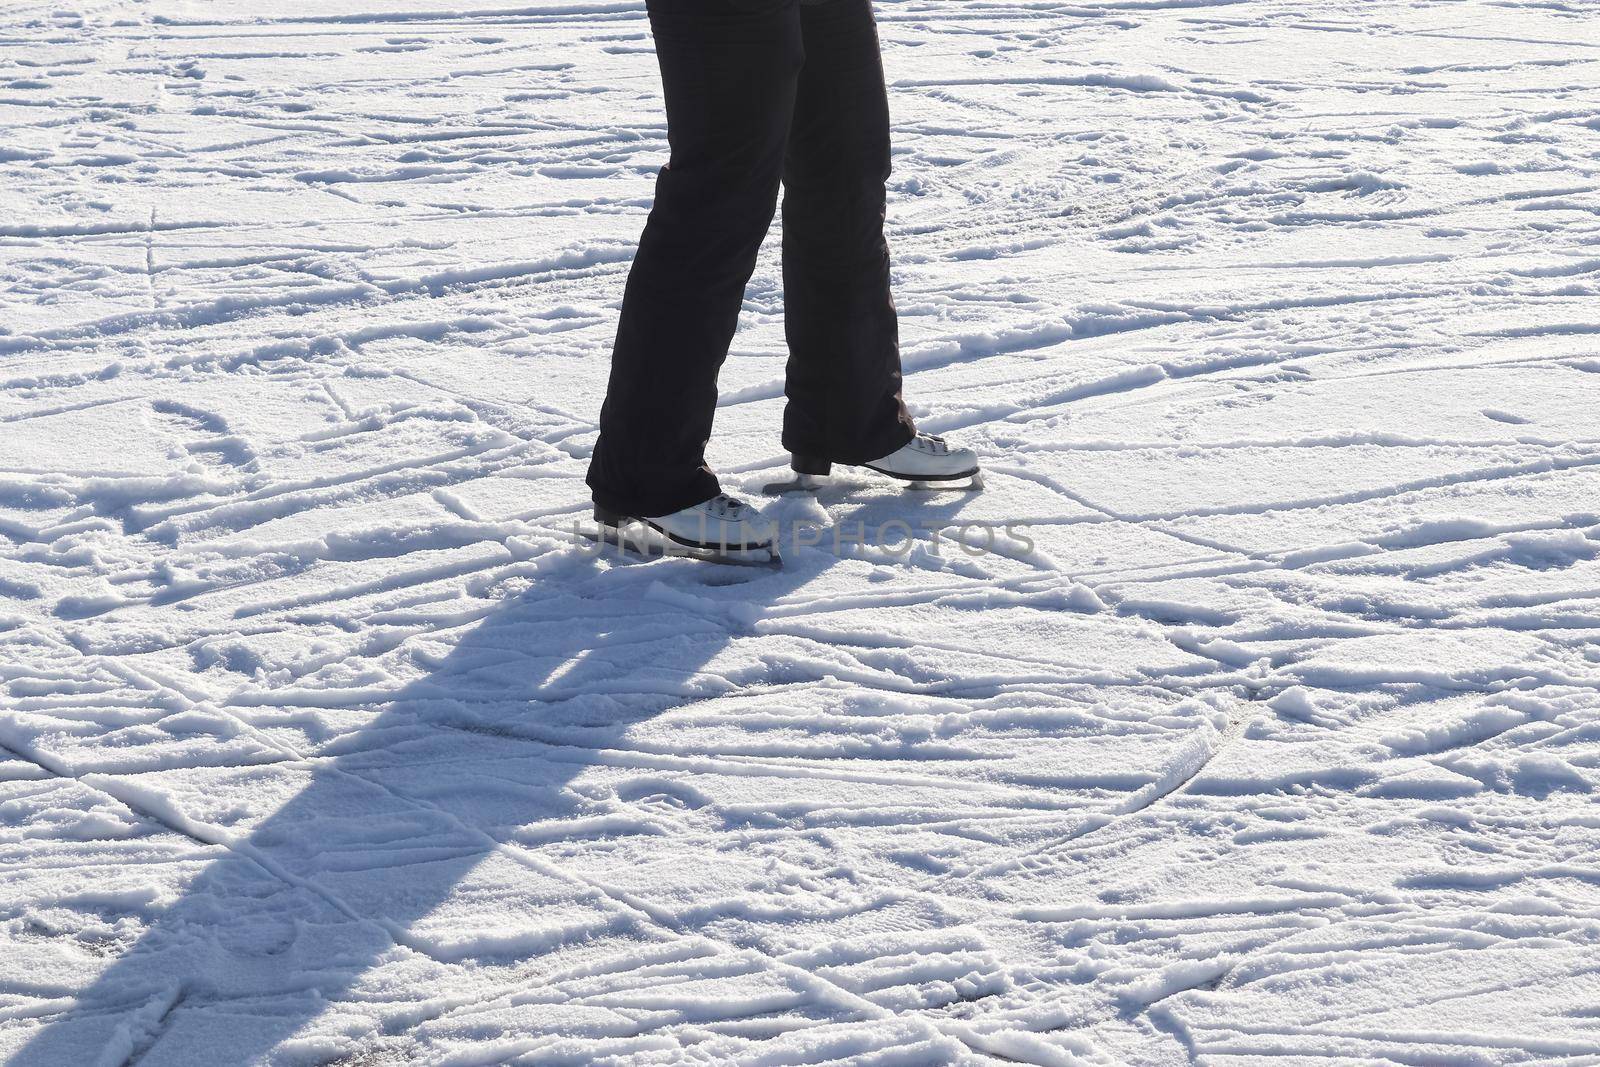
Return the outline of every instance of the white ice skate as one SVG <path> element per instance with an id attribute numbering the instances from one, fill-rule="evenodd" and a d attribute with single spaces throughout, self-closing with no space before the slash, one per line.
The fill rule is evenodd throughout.
<path id="1" fill-rule="evenodd" d="M 649 554 L 689 555 L 720 562 L 780 564 L 776 525 L 763 518 L 760 512 L 728 494 L 720 494 L 714 498 L 670 514 L 661 516 L 627 515 L 596 505 L 592 514 L 604 540 Z M 656 535 L 636 538 L 629 534 L 635 524 Z"/>
<path id="2" fill-rule="evenodd" d="M 971 489 L 984 488 L 976 452 L 970 449 L 951 445 L 941 437 L 919 432 L 913 439 L 896 451 L 879 459 L 859 465 L 910 484 L 914 489 L 943 488 L 949 483 L 966 481 Z M 832 461 L 794 454 L 791 465 L 797 476 L 793 481 L 766 486 L 768 493 L 811 490 L 820 487 L 818 478 L 831 474 Z"/>

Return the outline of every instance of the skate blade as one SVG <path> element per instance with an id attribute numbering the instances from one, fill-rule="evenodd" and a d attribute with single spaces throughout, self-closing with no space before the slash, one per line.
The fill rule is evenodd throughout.
<path id="1" fill-rule="evenodd" d="M 976 472 L 968 476 L 961 476 L 955 479 L 932 481 L 925 479 L 911 479 L 904 481 L 908 490 L 922 492 L 951 491 L 980 492 L 986 487 L 982 472 Z"/>
<path id="2" fill-rule="evenodd" d="M 779 496 L 794 492 L 814 493 L 825 485 L 816 475 L 798 474 L 790 481 L 768 483 L 762 487 L 761 492 L 766 495 L 773 496 Z"/>
<path id="3" fill-rule="evenodd" d="M 777 568 L 782 566 L 782 556 L 775 547 L 735 551 L 708 549 L 672 544 L 665 555 L 692 558 L 705 562 L 735 566 Z"/>
<path id="4" fill-rule="evenodd" d="M 868 466 L 872 470 L 898 481 L 909 490 L 923 492 L 948 491 L 965 491 L 976 492 L 984 490 L 986 486 L 982 472 L 978 471 L 939 480 L 910 478 L 894 474 Z M 797 474 L 795 478 L 789 481 L 767 483 L 761 490 L 764 495 L 779 496 L 794 492 L 815 493 L 827 484 L 815 475 Z"/>

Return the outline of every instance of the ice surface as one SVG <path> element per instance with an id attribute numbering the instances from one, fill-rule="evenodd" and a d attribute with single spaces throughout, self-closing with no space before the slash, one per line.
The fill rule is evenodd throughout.
<path id="1" fill-rule="evenodd" d="M 0 15 L 0 1061 L 33 1067 L 452 1064 L 1590 1064 L 1600 1062 L 1600 643 L 1600 14 L 1591 0 L 879 2 L 897 145 L 889 218 L 911 404 L 925 427 L 972 442 L 990 473 L 984 494 L 906 494 L 851 474 L 767 506 L 825 532 L 908 519 L 920 538 L 907 557 L 820 543 L 788 551 L 782 571 L 592 557 L 571 543 L 624 274 L 667 146 L 643 2 L 424 0 L 10 0 Z M 775 238 L 763 254 L 727 368 L 712 460 L 745 493 L 781 476 L 782 304 Z M 972 521 L 1025 526 L 990 556 L 965 555 L 950 537 Z"/>

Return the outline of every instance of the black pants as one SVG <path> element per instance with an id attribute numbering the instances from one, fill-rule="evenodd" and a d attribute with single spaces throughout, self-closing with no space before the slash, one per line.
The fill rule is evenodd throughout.
<path id="1" fill-rule="evenodd" d="M 663 515 L 709 499 L 720 490 L 703 457 L 717 403 L 716 379 L 729 347 L 758 251 L 772 220 L 781 179 L 784 188 L 783 269 L 789 354 L 782 444 L 791 451 L 840 462 L 866 462 L 894 451 L 914 435 L 913 423 L 901 400 L 897 320 L 889 285 L 889 256 L 883 234 L 885 187 L 890 165 L 888 107 L 877 34 L 869 0 L 647 0 L 665 91 L 671 159 L 658 176 L 655 200 L 627 282 L 601 425 L 587 478 L 596 503 L 628 514 Z"/>

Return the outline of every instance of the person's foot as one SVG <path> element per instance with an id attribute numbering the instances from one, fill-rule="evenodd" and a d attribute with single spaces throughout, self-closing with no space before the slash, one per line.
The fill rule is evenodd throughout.
<path id="1" fill-rule="evenodd" d="M 603 526 L 619 528 L 631 522 L 641 522 L 677 545 L 718 554 L 740 554 L 765 551 L 776 557 L 776 531 L 773 524 L 763 518 L 759 511 L 742 501 L 724 493 L 711 499 L 670 514 L 658 516 L 626 515 L 596 505 L 594 512 L 595 521 Z"/>
<path id="2" fill-rule="evenodd" d="M 974 489 L 984 488 L 976 452 L 970 449 L 951 445 L 941 437 L 918 432 L 914 438 L 892 453 L 876 460 L 858 465 L 909 483 L 915 488 L 964 480 Z M 834 464 L 830 461 L 797 453 L 792 455 L 791 467 L 797 473 L 793 481 L 767 485 L 763 491 L 773 496 L 793 491 L 810 491 L 821 487 L 817 477 L 829 475 Z"/>
<path id="3" fill-rule="evenodd" d="M 974 477 L 980 473 L 976 453 L 971 449 L 951 445 L 941 437 L 918 432 L 913 439 L 893 453 L 863 465 L 886 475 L 908 481 L 931 482 L 948 481 Z"/>

